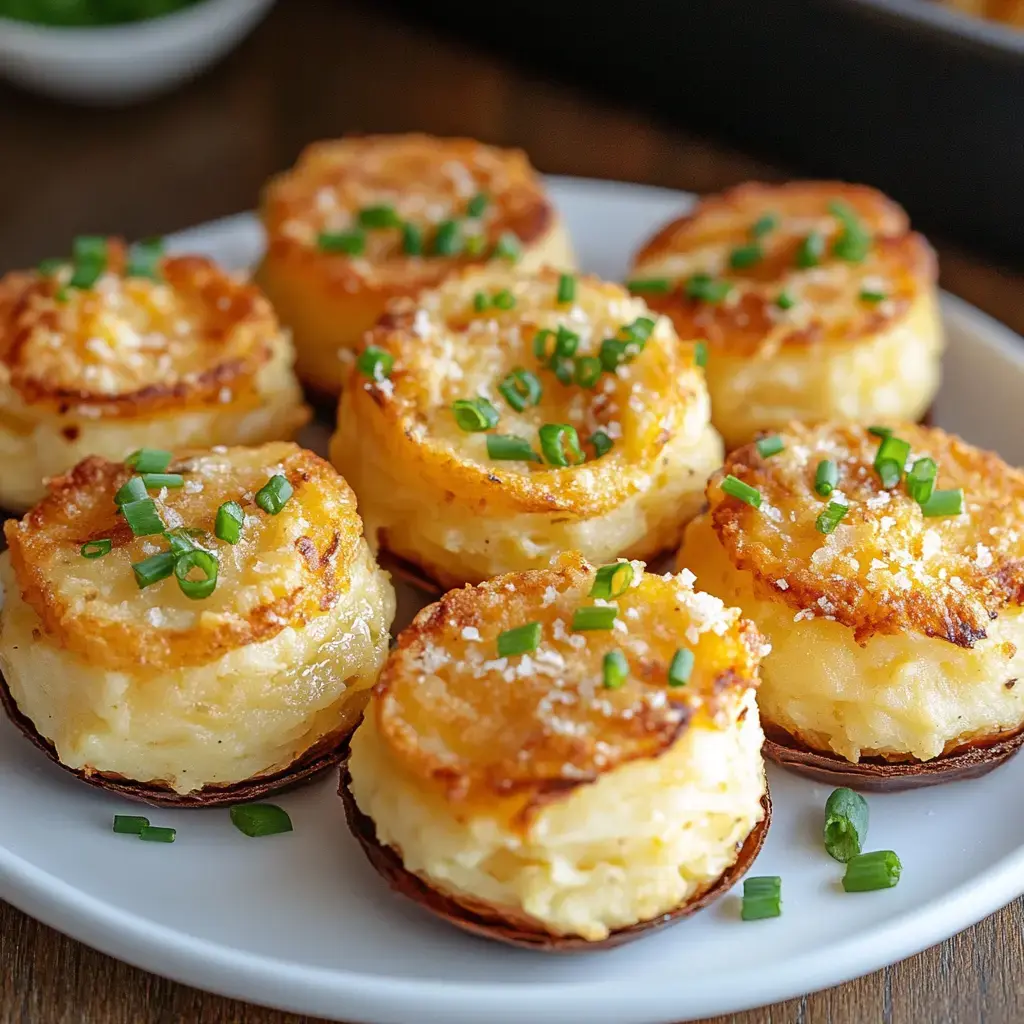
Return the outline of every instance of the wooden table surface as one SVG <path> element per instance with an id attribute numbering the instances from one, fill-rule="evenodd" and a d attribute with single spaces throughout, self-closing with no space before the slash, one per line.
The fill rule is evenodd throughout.
<path id="1" fill-rule="evenodd" d="M 0 84 L 0 271 L 64 251 L 72 234 L 108 231 L 134 237 L 158 234 L 252 207 L 262 180 L 291 162 L 304 142 L 349 131 L 423 130 L 523 146 L 544 171 L 645 182 L 707 192 L 748 178 L 798 175 L 801 169 L 773 167 L 561 84 L 555 84 L 457 42 L 438 38 L 371 8 L 326 0 L 281 0 L 265 24 L 218 69 L 166 99 L 119 111 L 78 110 L 35 99 Z M 931 1024 L 1018 1024 L 1024 1020 L 1024 903 L 1018 901 L 975 927 L 907 961 L 832 990 L 719 1020 L 747 1024 Z M 0 903 L 0 1024 L 165 1024 L 198 1021 L 208 1024 L 296 1024 L 301 1018 L 215 997 L 144 973 L 85 948 Z M 944 286 L 1024 332 L 1024 281 L 935 239 L 942 259 Z"/>

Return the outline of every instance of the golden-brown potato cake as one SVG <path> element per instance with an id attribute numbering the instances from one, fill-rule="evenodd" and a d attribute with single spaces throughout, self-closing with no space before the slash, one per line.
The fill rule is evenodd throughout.
<path id="1" fill-rule="evenodd" d="M 667 319 L 651 315 L 642 300 L 593 277 L 568 277 L 547 269 L 531 276 L 495 267 L 463 272 L 414 300 L 397 303 L 369 337 L 370 348 L 342 398 L 331 458 L 356 490 L 369 537 L 445 586 L 480 581 L 498 573 L 545 566 L 554 553 L 577 548 L 596 563 L 620 556 L 648 558 L 677 544 L 684 524 L 702 506 L 704 481 L 721 462 L 721 441 L 709 424 L 707 392 L 691 346 L 681 345 Z M 541 429 L 566 424 L 579 440 L 580 452 L 555 464 L 542 452 Z M 454 403 L 483 402 L 493 426 L 468 431 L 459 427 Z M 523 450 L 514 460 L 492 457 L 495 435 L 516 437 Z M 389 377 L 366 377 L 367 357 L 393 359 Z M 620 361 L 616 369 L 602 369 L 600 353 Z M 595 374 L 588 387 L 576 382 L 579 369 Z M 517 372 L 519 392 L 508 394 L 508 377 Z M 572 287 L 572 300 L 558 301 L 559 289 Z"/>
<path id="2" fill-rule="evenodd" d="M 267 234 L 267 253 L 256 275 L 282 318 L 294 331 L 299 376 L 310 389 L 336 396 L 348 371 L 350 354 L 395 296 L 412 296 L 423 288 L 436 286 L 453 268 L 498 259 L 531 271 L 546 264 L 569 268 L 575 265 L 567 230 L 523 151 L 494 148 L 469 139 L 443 139 L 413 134 L 357 137 L 316 143 L 306 148 L 295 167 L 270 181 L 263 194 L 262 215 Z"/>
<path id="3" fill-rule="evenodd" d="M 692 591 L 692 573 L 648 575 L 640 562 L 611 564 L 599 575 L 577 554 L 569 552 L 546 569 L 510 574 L 448 594 L 425 610 L 401 633 L 351 745 L 345 796 L 351 825 L 374 861 L 396 888 L 459 925 L 505 941 L 558 948 L 584 943 L 615 943 L 683 913 L 718 887 L 723 874 L 734 882 L 757 853 L 767 808 L 760 730 L 754 694 L 763 642 L 755 627 L 715 598 Z M 583 629 L 580 612 L 609 616 L 602 628 Z M 525 629 L 534 634 L 510 653 L 508 631 Z"/>
<path id="4" fill-rule="evenodd" d="M 918 420 L 925 414 L 938 388 L 943 337 L 937 306 L 935 257 L 924 237 L 910 231 L 904 210 L 873 189 L 833 182 L 794 182 L 780 185 L 748 184 L 700 201 L 692 213 L 665 226 L 636 255 L 630 286 L 656 310 L 672 317 L 681 338 L 703 338 L 707 346 L 707 377 L 714 423 L 729 448 L 751 441 L 759 430 L 783 426 L 791 420 L 871 423 L 885 419 Z"/>
<path id="5" fill-rule="evenodd" d="M 744 610 L 767 636 L 773 649 L 763 666 L 759 703 L 767 735 L 781 746 L 824 755 L 841 772 L 846 761 L 859 767 L 844 777 L 912 784 L 992 766 L 1016 747 L 1008 742 L 1024 724 L 1024 622 L 1024 473 L 938 429 L 895 424 L 895 437 L 911 446 L 906 465 L 928 458 L 937 463 L 936 494 L 963 488 L 964 512 L 942 516 L 942 501 L 955 513 L 957 496 L 929 499 L 922 505 L 909 494 L 910 478 L 886 490 L 874 465 L 882 439 L 857 426 L 790 426 L 779 435 L 785 447 L 779 454 L 762 455 L 755 444 L 735 450 L 708 486 L 709 513 L 690 524 L 678 560 L 696 573 L 699 587 Z M 760 493 L 760 509 L 722 491 L 726 473 Z M 827 498 L 815 490 L 820 463 L 834 463 L 838 478 Z M 837 526 L 827 534 L 830 502 Z M 895 466 L 907 449 L 896 444 Z M 822 767 L 822 757 L 806 763 Z"/>
<path id="6" fill-rule="evenodd" d="M 162 257 L 153 268 L 154 276 L 134 276 L 130 251 L 121 241 L 96 239 L 106 267 L 90 286 L 72 287 L 73 259 L 41 270 L 9 273 L 0 282 L 0 464 L 0 507 L 20 512 L 44 497 L 44 478 L 64 472 L 91 453 L 117 460 L 144 445 L 172 448 L 214 444 L 246 444 L 291 438 L 309 417 L 292 370 L 293 351 L 270 306 L 258 290 L 198 256 Z"/>
<path id="7" fill-rule="evenodd" d="M 939 0 L 939 2 L 964 14 L 1004 23 L 1017 27 L 1024 27 L 1024 0 Z"/>
<path id="8" fill-rule="evenodd" d="M 7 597 L 0 613 L 0 666 L 14 719 L 66 766 L 88 780 L 160 802 L 218 803 L 291 781 L 310 763 L 328 764 L 357 720 L 385 656 L 395 606 L 393 588 L 368 551 L 351 490 L 326 462 L 290 443 L 182 454 L 168 468 L 181 477 L 180 486 L 151 491 L 156 509 L 178 544 L 196 545 L 216 557 L 216 588 L 207 597 L 189 597 L 168 566 L 144 589 L 132 568 L 169 550 L 169 536 L 137 536 L 113 497 L 133 474 L 126 466 L 93 456 L 50 483 L 48 496 L 22 519 L 4 526 L 10 550 L 0 556 L 0 581 Z M 218 510 L 225 502 L 237 502 L 244 517 L 236 544 L 214 535 Z M 261 487 L 280 474 L 294 491 L 278 512 L 267 511 Z M 109 553 L 85 558 L 82 545 L 109 541 Z"/>

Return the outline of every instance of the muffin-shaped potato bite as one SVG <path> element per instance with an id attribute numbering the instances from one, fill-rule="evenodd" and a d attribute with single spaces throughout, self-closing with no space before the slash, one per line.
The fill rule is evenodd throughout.
<path id="1" fill-rule="evenodd" d="M 337 761 L 384 660 L 395 606 L 393 589 L 364 541 L 352 491 L 326 462 L 288 442 L 180 455 L 146 451 L 134 461 L 162 472 L 136 474 L 127 466 L 92 457 L 50 483 L 48 496 L 22 519 L 5 524 L 9 551 L 1 555 L 0 667 L 4 705 L 16 724 L 57 762 L 92 783 L 157 803 L 208 804 L 232 801 L 280 787 Z"/>
<path id="2" fill-rule="evenodd" d="M 572 552 L 547 569 L 510 574 L 450 593 L 422 611 L 398 639 L 353 742 L 342 786 L 349 822 L 371 860 L 393 887 L 459 926 L 504 941 L 549 948 L 615 944 L 678 918 L 729 888 L 751 863 L 763 839 L 769 810 L 755 692 L 763 639 L 738 611 L 692 589 L 692 574 L 650 576 L 639 561 L 610 564 L 596 571 Z"/>
<path id="3" fill-rule="evenodd" d="M 251 444 L 291 438 L 309 417 L 292 370 L 293 351 L 270 306 L 258 290 L 198 256 L 164 257 L 157 241 L 128 248 L 117 239 L 76 238 L 72 259 L 46 261 L 35 271 L 13 272 L 0 279 L 0 492 L 1 508 L 22 511 L 44 497 L 44 478 L 65 472 L 89 454 L 119 460 L 142 445 L 176 448 L 215 444 Z"/>
<path id="4" fill-rule="evenodd" d="M 721 464 L 721 441 L 709 423 L 708 395 L 691 346 L 681 345 L 667 318 L 658 317 L 617 285 L 546 269 L 533 276 L 492 267 L 463 273 L 413 300 L 396 303 L 371 334 L 342 400 L 331 457 L 358 495 L 369 538 L 444 586 L 479 581 L 503 572 L 546 566 L 556 552 L 576 549 L 596 563 L 620 556 L 648 558 L 677 544 L 684 523 L 701 508 L 706 476 Z"/>
<path id="5" fill-rule="evenodd" d="M 692 213 L 667 225 L 644 246 L 635 259 L 630 284 L 654 309 L 671 316 L 681 337 L 704 339 L 714 424 L 730 448 L 751 441 L 759 430 L 783 426 L 791 420 L 871 423 L 886 419 L 917 420 L 925 415 L 938 388 L 943 338 L 937 305 L 935 257 L 924 237 L 910 231 L 903 209 L 868 187 L 824 182 L 795 182 L 781 185 L 748 184 L 700 201 Z"/>
<path id="6" fill-rule="evenodd" d="M 575 265 L 568 234 L 523 151 L 494 148 L 468 139 L 442 139 L 413 134 L 357 137 L 316 143 L 306 148 L 295 167 L 270 181 L 263 194 L 262 215 L 268 238 L 267 251 L 257 275 L 282 318 L 294 330 L 299 375 L 307 386 L 326 395 L 337 395 L 350 367 L 351 354 L 391 300 L 436 285 L 458 266 L 495 260 L 533 270 L 547 264 L 565 268 Z"/>
<path id="7" fill-rule="evenodd" d="M 894 788 L 968 776 L 995 766 L 1020 745 L 1024 723 L 1024 665 L 1024 473 L 938 429 L 906 424 L 869 431 L 856 426 L 791 426 L 779 434 L 736 450 L 708 486 L 709 512 L 690 525 L 678 559 L 696 573 L 701 587 L 752 617 L 773 647 L 763 666 L 759 703 L 771 757 L 825 778 L 864 788 Z"/>

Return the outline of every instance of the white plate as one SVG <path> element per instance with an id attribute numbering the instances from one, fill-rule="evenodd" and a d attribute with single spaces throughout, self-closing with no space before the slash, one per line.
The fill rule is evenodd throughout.
<path id="1" fill-rule="evenodd" d="M 1024 817 L 1010 813 L 1024 787 L 1024 759 L 1020 758 L 983 779 L 914 793 L 871 797 L 871 847 L 898 850 L 905 868 L 897 889 L 847 896 L 838 885 L 842 869 L 822 851 L 820 829 L 827 788 L 771 771 L 776 816 L 755 873 L 783 876 L 784 916 L 771 922 L 741 923 L 734 894 L 694 918 L 621 950 L 553 958 L 490 944 L 453 930 L 390 894 L 348 834 L 332 777 L 281 799 L 296 823 L 293 835 L 253 842 L 234 830 L 225 811 L 151 811 L 152 821 L 179 829 L 174 846 L 149 845 L 110 832 L 111 816 L 136 807 L 66 777 L 4 722 L 0 731 L 0 896 L 63 932 L 138 966 L 219 993 L 319 1016 L 377 1024 L 566 1024 L 653 1024 L 735 1011 L 838 983 L 914 953 L 977 921 L 1024 891 Z M 946 296 L 944 310 L 951 343 L 938 413 L 940 422 L 1020 463 L 1024 439 L 1014 427 L 1024 383 L 1024 344 L 1015 335 L 962 302 Z M 551 184 L 587 269 L 621 278 L 628 257 L 646 234 L 689 202 L 680 192 L 557 178 Z M 173 240 L 243 266 L 257 254 L 261 237 L 253 218 L 245 214 L 182 234 Z"/>

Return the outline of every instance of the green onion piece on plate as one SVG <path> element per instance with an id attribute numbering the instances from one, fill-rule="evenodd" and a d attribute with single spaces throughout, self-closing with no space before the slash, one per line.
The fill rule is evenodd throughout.
<path id="1" fill-rule="evenodd" d="M 607 433 L 602 430 L 597 430 L 588 439 L 588 443 L 594 447 L 595 451 L 595 458 L 599 458 L 608 453 L 612 448 L 614 443 Z"/>
<path id="2" fill-rule="evenodd" d="M 114 815 L 112 829 L 113 832 L 120 834 L 130 834 L 139 835 L 142 829 L 149 826 L 150 822 L 146 817 L 131 815 Z"/>
<path id="3" fill-rule="evenodd" d="M 755 488 L 747 484 L 730 474 L 723 479 L 720 485 L 723 492 L 747 504 L 756 509 L 760 508 L 762 500 L 760 492 Z"/>
<path id="4" fill-rule="evenodd" d="M 435 254 L 443 256 L 457 256 L 462 250 L 464 243 L 459 222 L 452 219 L 443 221 L 438 225 L 434 239 L 433 247 Z"/>
<path id="5" fill-rule="evenodd" d="M 867 427 L 867 432 L 872 435 L 881 438 L 889 437 L 893 432 L 891 428 L 875 425 Z"/>
<path id="6" fill-rule="evenodd" d="M 588 389 L 594 388 L 598 382 L 603 372 L 603 367 L 599 358 L 590 356 L 576 358 L 573 379 L 576 384 Z"/>
<path id="7" fill-rule="evenodd" d="M 177 831 L 173 828 L 151 826 L 146 825 L 138 832 L 138 838 L 143 841 L 149 842 L 166 843 L 174 843 Z"/>
<path id="8" fill-rule="evenodd" d="M 183 527 L 166 531 L 165 535 L 169 543 L 171 553 L 178 556 L 195 549 L 196 545 L 193 541 L 193 536 L 199 535 L 202 531 Z"/>
<path id="9" fill-rule="evenodd" d="M 850 262 L 862 262 L 871 247 L 871 236 L 852 207 L 841 201 L 834 201 L 829 204 L 829 210 L 841 224 L 841 230 L 833 245 L 833 253 L 837 258 Z"/>
<path id="10" fill-rule="evenodd" d="M 102 275 L 106 269 L 108 259 L 107 240 L 101 236 L 78 236 L 73 243 L 73 252 L 74 270 L 67 286 L 83 289 L 91 288 Z"/>
<path id="11" fill-rule="evenodd" d="M 908 493 L 918 504 L 923 505 L 929 500 L 934 492 L 937 475 L 937 465 L 933 459 L 925 457 L 916 460 L 906 476 L 906 488 Z"/>
<path id="12" fill-rule="evenodd" d="M 115 492 L 114 499 L 115 504 L 121 506 L 134 501 L 143 500 L 149 496 L 144 482 L 141 476 L 133 475 Z"/>
<path id="13" fill-rule="evenodd" d="M 131 247 L 126 263 L 125 272 L 125 277 L 138 277 L 151 279 L 156 281 L 160 280 L 160 265 L 164 252 L 163 240 L 159 238 L 153 238 L 138 242 Z"/>
<path id="14" fill-rule="evenodd" d="M 466 211 L 466 215 L 471 218 L 479 218 L 487 208 L 490 201 L 488 195 L 484 193 L 478 193 L 471 198 L 467 204 Z"/>
<path id="15" fill-rule="evenodd" d="M 559 279 L 557 290 L 556 299 L 557 303 L 562 304 L 569 304 L 573 302 L 575 298 L 576 288 L 576 278 L 572 274 L 562 273 Z"/>
<path id="16" fill-rule="evenodd" d="M 660 294 L 668 293 L 670 291 L 672 284 L 671 280 L 667 278 L 640 278 L 628 280 L 627 287 L 634 292 L 642 292 Z"/>
<path id="17" fill-rule="evenodd" d="M 566 467 L 584 462 L 586 457 L 580 446 L 577 430 L 569 424 L 545 424 L 538 429 L 540 446 L 545 459 L 549 464 L 560 467 Z"/>
<path id="18" fill-rule="evenodd" d="M 632 564 L 626 560 L 601 566 L 596 570 L 594 580 L 588 596 L 605 600 L 611 600 L 619 597 L 629 589 L 634 577 L 634 570 Z"/>
<path id="19" fill-rule="evenodd" d="M 734 269 L 745 269 L 754 266 L 763 259 L 763 250 L 760 244 L 755 242 L 750 244 L 738 247 L 731 251 L 729 259 L 730 267 Z"/>
<path id="20" fill-rule="evenodd" d="M 609 652 L 604 655 L 602 667 L 603 683 L 605 688 L 616 689 L 624 685 L 629 673 L 629 666 L 627 660 L 621 651 L 615 650 Z"/>
<path id="21" fill-rule="evenodd" d="M 777 214 L 770 212 L 760 217 L 752 226 L 750 232 L 751 237 L 758 239 L 762 238 L 773 230 L 778 226 L 779 220 Z"/>
<path id="22" fill-rule="evenodd" d="M 135 536 L 148 536 L 165 533 L 166 527 L 160 516 L 152 498 L 128 502 L 121 506 L 121 510 L 130 528 Z"/>
<path id="23" fill-rule="evenodd" d="M 173 457 L 171 451 L 147 448 L 142 448 L 129 455 L 125 460 L 125 465 L 139 473 L 162 473 L 166 471 Z"/>
<path id="24" fill-rule="evenodd" d="M 781 878 L 777 876 L 761 876 L 744 879 L 741 916 L 744 921 L 761 920 L 781 916 Z"/>
<path id="25" fill-rule="evenodd" d="M 516 262 L 521 256 L 521 244 L 518 236 L 511 232 L 504 232 L 499 238 L 494 248 L 493 255 L 497 258 L 503 259 L 512 262 Z"/>
<path id="26" fill-rule="evenodd" d="M 219 539 L 233 545 L 238 543 L 241 538 L 242 528 L 244 524 L 244 512 L 240 504 L 234 501 L 229 501 L 222 504 L 218 509 L 215 522 L 215 536 Z"/>
<path id="27" fill-rule="evenodd" d="M 837 861 L 846 862 L 861 853 L 867 837 L 869 814 L 867 802 L 861 795 L 848 788 L 837 788 L 829 797 L 825 806 L 825 819 L 823 831 L 823 840 L 826 851 Z"/>
<path id="28" fill-rule="evenodd" d="M 870 304 L 876 304 L 884 301 L 887 297 L 886 293 L 878 290 L 874 290 L 865 288 L 859 292 L 859 299 L 863 302 Z"/>
<path id="29" fill-rule="evenodd" d="M 825 535 L 833 533 L 840 522 L 849 511 L 848 505 L 831 500 L 826 507 L 818 516 L 815 523 L 815 527 L 818 532 Z"/>
<path id="30" fill-rule="evenodd" d="M 176 555 L 168 551 L 153 555 L 137 563 L 133 563 L 132 567 L 139 589 L 143 589 L 171 576 L 174 570 Z"/>
<path id="31" fill-rule="evenodd" d="M 839 474 L 837 464 L 831 460 L 821 460 L 818 464 L 815 476 L 815 492 L 823 497 L 828 497 L 838 484 Z"/>
<path id="32" fill-rule="evenodd" d="M 575 355 L 579 342 L 579 335 L 562 325 L 557 328 L 554 353 L 556 357 L 570 358 Z"/>
<path id="33" fill-rule="evenodd" d="M 486 398 L 478 397 L 473 399 L 457 399 L 452 404 L 452 411 L 457 424 L 462 431 L 469 432 L 480 432 L 492 429 L 498 424 L 500 416 L 496 408 Z"/>
<path id="34" fill-rule="evenodd" d="M 424 241 L 422 228 L 410 222 L 406 222 L 402 228 L 402 247 L 405 254 L 411 256 L 422 256 L 424 249 Z"/>
<path id="35" fill-rule="evenodd" d="M 843 887 L 846 892 L 863 892 L 894 887 L 899 881 L 903 865 L 894 851 L 874 851 L 856 856 L 848 861 L 843 881 Z"/>
<path id="36" fill-rule="evenodd" d="M 164 487 L 175 489 L 183 487 L 184 483 L 184 478 L 181 474 L 165 473 L 142 473 L 142 480 L 147 490 L 158 490 Z"/>
<path id="37" fill-rule="evenodd" d="M 964 489 L 948 489 L 946 490 L 934 490 L 928 500 L 920 506 L 923 517 L 931 518 L 955 516 L 964 513 Z"/>
<path id="38" fill-rule="evenodd" d="M 378 347 L 371 345 L 366 347 L 357 359 L 357 368 L 363 375 L 376 381 L 380 381 L 389 378 L 394 364 L 394 357 L 389 353 Z"/>
<path id="39" fill-rule="evenodd" d="M 613 606 L 601 606 L 596 605 L 580 607 L 575 611 L 571 626 L 572 630 L 578 632 L 586 631 L 607 630 L 612 629 L 617 616 L 617 608 Z"/>
<path id="40" fill-rule="evenodd" d="M 704 273 L 698 273 L 691 276 L 684 285 L 684 293 L 688 299 L 714 304 L 723 300 L 733 288 L 732 284 L 727 281 L 714 279 L 711 275 Z"/>
<path id="41" fill-rule="evenodd" d="M 815 267 L 820 263 L 825 250 L 825 238 L 819 231 L 811 231 L 801 242 L 797 249 L 796 262 L 797 267 L 804 269 Z"/>
<path id="42" fill-rule="evenodd" d="M 497 651 L 498 657 L 507 657 L 534 652 L 539 645 L 541 637 L 541 626 L 539 622 L 533 622 L 504 631 L 497 637 Z"/>
<path id="43" fill-rule="evenodd" d="M 473 307 L 476 312 L 484 312 L 489 308 L 491 300 L 486 293 L 482 291 L 479 291 L 475 293 L 473 300 Z"/>
<path id="44" fill-rule="evenodd" d="M 177 556 L 174 565 L 174 573 L 183 594 L 191 599 L 198 600 L 208 598 L 214 591 L 218 580 L 219 563 L 216 557 L 211 553 L 202 549 L 195 548 Z M 202 576 L 198 579 L 192 577 L 193 571 L 198 571 Z"/>
<path id="45" fill-rule="evenodd" d="M 694 354 L 695 364 L 699 367 L 706 368 L 708 359 L 708 351 L 707 342 L 700 340 L 695 343 L 694 350 Z"/>
<path id="46" fill-rule="evenodd" d="M 776 296 L 775 303 L 779 309 L 786 310 L 793 308 L 796 304 L 796 299 L 787 291 L 782 291 Z"/>
<path id="47" fill-rule="evenodd" d="M 541 462 L 541 460 L 526 439 L 517 435 L 488 434 L 486 440 L 487 454 L 492 460 Z"/>
<path id="48" fill-rule="evenodd" d="M 526 407 L 537 405 L 543 391 L 539 380 L 533 373 L 522 368 L 516 368 L 509 373 L 498 386 L 498 390 L 508 404 L 517 411 L 522 412 Z"/>
<path id="49" fill-rule="evenodd" d="M 80 554 L 87 559 L 94 559 L 102 557 L 110 553 L 112 549 L 112 541 L 108 538 L 104 538 L 85 542 L 80 549 Z"/>
<path id="50" fill-rule="evenodd" d="M 667 675 L 668 685 L 672 687 L 679 687 L 687 684 L 691 676 L 695 661 L 695 657 L 693 651 L 687 648 L 679 648 L 674 654 L 669 666 Z"/>
<path id="51" fill-rule="evenodd" d="M 910 443 L 890 434 L 881 438 L 875 457 L 874 467 L 882 480 L 883 486 L 887 489 L 897 486 L 902 477 L 905 465 L 910 455 L 911 447 Z"/>
<path id="52" fill-rule="evenodd" d="M 272 515 L 276 515 L 280 513 L 284 506 L 293 494 L 293 487 L 284 475 L 276 474 L 269 479 L 266 484 L 256 492 L 255 501 L 260 508 Z"/>
<path id="53" fill-rule="evenodd" d="M 358 212 L 358 221 L 361 227 L 375 229 L 393 228 L 402 226 L 402 220 L 393 206 L 389 204 L 378 204 L 365 207 Z"/>
<path id="54" fill-rule="evenodd" d="M 366 238 L 365 233 L 362 229 L 353 229 L 348 231 L 336 232 L 323 232 L 318 235 L 317 244 L 319 249 L 323 252 L 353 256 L 362 255 L 365 249 Z"/>
<path id="55" fill-rule="evenodd" d="M 67 263 L 67 259 L 57 258 L 47 258 L 40 261 L 37 267 L 39 273 L 44 276 L 49 277 L 56 275 Z"/>
<path id="56" fill-rule="evenodd" d="M 776 435 L 772 435 L 767 437 L 761 438 L 756 442 L 756 449 L 761 456 L 767 458 L 784 451 L 785 446 L 784 442 L 780 436 Z"/>
<path id="57" fill-rule="evenodd" d="M 242 804 L 231 807 L 230 812 L 231 821 L 240 832 L 249 837 L 255 838 L 286 833 L 293 831 L 293 826 L 290 817 L 284 809 L 274 804 Z"/>

